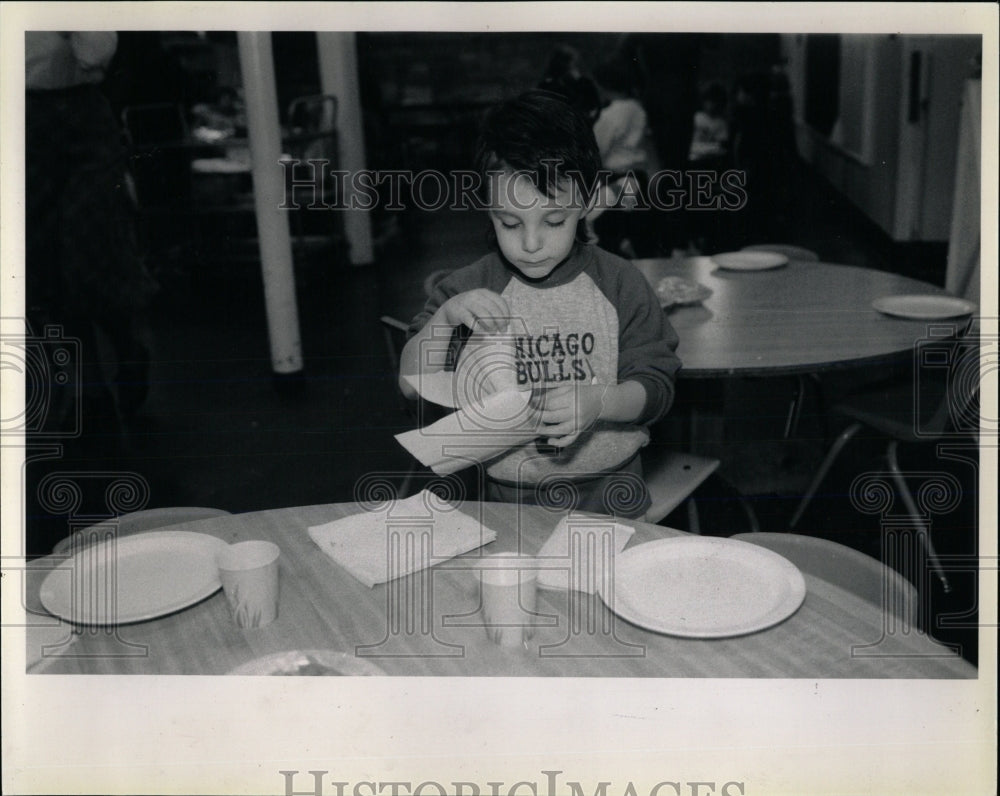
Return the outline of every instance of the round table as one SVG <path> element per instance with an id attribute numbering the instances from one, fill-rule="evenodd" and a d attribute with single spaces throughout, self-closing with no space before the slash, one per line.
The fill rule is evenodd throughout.
<path id="1" fill-rule="evenodd" d="M 709 256 L 679 259 L 640 259 L 632 262 L 654 287 L 665 276 L 680 276 L 709 288 L 713 294 L 700 304 L 670 309 L 667 316 L 681 339 L 677 352 L 683 364 L 680 377 L 754 376 L 811 373 L 886 359 L 911 351 L 916 341 L 927 336 L 930 322 L 885 316 L 872 307 L 873 299 L 900 294 L 950 295 L 942 289 L 918 280 L 861 267 L 795 260 L 775 269 L 759 271 L 732 271 L 719 268 Z"/>

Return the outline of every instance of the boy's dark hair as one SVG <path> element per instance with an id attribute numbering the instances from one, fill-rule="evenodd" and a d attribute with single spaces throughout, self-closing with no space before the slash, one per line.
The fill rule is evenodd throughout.
<path id="1" fill-rule="evenodd" d="M 530 176 L 538 191 L 547 196 L 553 196 L 562 181 L 569 177 L 585 202 L 589 200 L 596 188 L 601 165 L 600 155 L 590 123 L 564 98 L 547 90 L 533 89 L 493 107 L 484 118 L 476 146 L 474 166 L 482 178 L 481 187 L 484 200 L 489 201 L 490 174 L 499 171 L 523 172 Z"/>

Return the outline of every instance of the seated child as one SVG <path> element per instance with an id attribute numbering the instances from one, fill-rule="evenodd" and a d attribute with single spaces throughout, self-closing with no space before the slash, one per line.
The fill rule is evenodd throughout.
<path id="1" fill-rule="evenodd" d="M 611 174 L 595 209 L 588 218 L 588 224 L 603 249 L 631 258 L 654 255 L 658 231 L 653 227 L 657 221 L 645 206 L 638 212 L 632 212 L 637 205 L 644 204 L 648 188 L 648 174 L 655 169 L 655 159 L 647 128 L 647 113 L 636 97 L 638 91 L 630 64 L 618 55 L 599 63 L 594 74 L 604 105 L 593 127 L 603 166 Z"/>
<path id="2" fill-rule="evenodd" d="M 649 504 L 638 452 L 650 439 L 646 426 L 661 417 L 673 402 L 675 374 L 681 365 L 676 355 L 677 338 L 647 281 L 629 262 L 582 241 L 583 223 L 591 207 L 601 160 L 590 124 L 560 97 L 536 89 L 497 106 L 487 115 L 477 144 L 476 167 L 483 181 L 484 197 L 495 236 L 497 250 L 441 280 L 421 313 L 414 319 L 401 359 L 401 373 L 435 370 L 423 355 L 436 330 L 462 327 L 512 336 L 518 384 L 532 391 L 540 439 L 516 447 L 486 463 L 486 500 L 530 503 L 634 518 L 643 516 Z M 413 398 L 412 388 L 401 380 L 401 388 Z"/>
<path id="3" fill-rule="evenodd" d="M 702 93 L 701 108 L 695 113 L 693 123 L 693 133 L 689 159 L 694 162 L 717 159 L 726 155 L 729 144 L 729 126 L 725 114 L 727 102 L 726 91 L 719 83 L 713 83 Z"/>

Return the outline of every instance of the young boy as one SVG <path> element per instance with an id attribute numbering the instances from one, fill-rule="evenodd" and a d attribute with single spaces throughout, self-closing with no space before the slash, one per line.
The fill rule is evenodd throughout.
<path id="1" fill-rule="evenodd" d="M 441 327 L 503 333 L 512 337 L 519 387 L 532 390 L 539 423 L 539 441 L 519 445 L 487 463 L 486 499 L 537 504 L 635 518 L 646 512 L 650 501 L 642 476 L 639 450 L 649 441 L 646 426 L 661 417 L 672 403 L 679 361 L 675 354 L 677 339 L 650 286 L 630 263 L 582 241 L 585 218 L 591 209 L 601 163 L 591 126 L 563 98 L 536 89 L 497 106 L 486 116 L 477 146 L 476 167 L 483 179 L 497 250 L 440 281 L 422 312 L 413 321 L 400 363 L 403 374 L 431 371 L 421 352 Z M 412 389 L 401 380 L 401 386 L 412 398 Z"/>

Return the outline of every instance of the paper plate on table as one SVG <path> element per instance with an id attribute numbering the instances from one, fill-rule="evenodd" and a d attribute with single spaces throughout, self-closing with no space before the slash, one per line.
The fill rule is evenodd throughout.
<path id="1" fill-rule="evenodd" d="M 743 271 L 757 271 L 778 268 L 788 264 L 789 258 L 785 255 L 774 252 L 756 251 L 739 251 L 712 255 L 711 260 L 719 267 L 726 270 Z"/>
<path id="2" fill-rule="evenodd" d="M 229 675 L 262 676 L 376 676 L 385 674 L 384 670 L 373 663 L 346 653 L 332 650 L 291 650 L 261 657 L 241 665 L 230 671 Z"/>
<path id="3" fill-rule="evenodd" d="M 668 276 L 663 278 L 657 283 L 655 291 L 660 303 L 661 307 L 666 308 L 678 306 L 685 306 L 700 303 L 712 295 L 711 289 L 699 283 L 677 276 Z"/>
<path id="4" fill-rule="evenodd" d="M 873 308 L 884 314 L 896 317 L 921 320 L 938 320 L 969 315 L 976 311 L 978 305 L 963 299 L 951 296 L 927 294 L 906 294 L 879 298 L 872 302 Z"/>
<path id="5" fill-rule="evenodd" d="M 601 597 L 615 614 L 638 626 L 668 635 L 695 638 L 718 638 L 744 635 L 774 626 L 791 616 L 803 602 L 806 591 L 803 575 L 791 562 L 776 553 L 748 543 L 725 538 L 693 536 L 659 540 L 630 548 L 615 559 L 613 595 Z"/>
<path id="6" fill-rule="evenodd" d="M 221 588 L 216 559 L 217 552 L 226 547 L 226 543 L 216 537 L 205 534 L 179 531 L 156 531 L 129 536 L 91 546 L 79 552 L 50 573 L 43 581 L 39 595 L 42 605 L 53 615 L 75 624 L 90 625 L 114 625 L 143 621 L 172 613 L 202 600 Z"/>
<path id="7" fill-rule="evenodd" d="M 784 255 L 790 260 L 811 261 L 818 261 L 818 256 L 811 250 L 791 244 L 755 244 L 743 247 L 741 251 L 746 252 L 769 252 Z"/>

